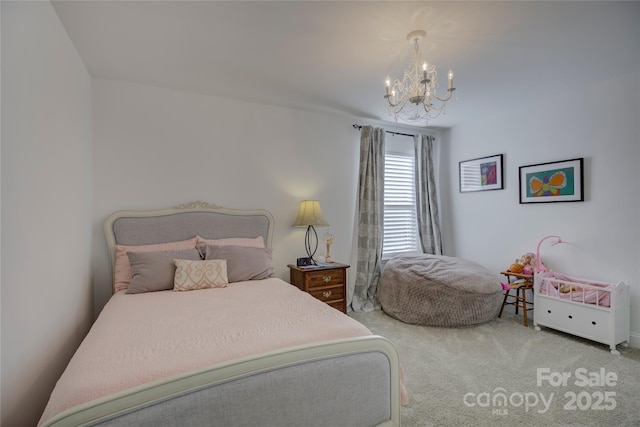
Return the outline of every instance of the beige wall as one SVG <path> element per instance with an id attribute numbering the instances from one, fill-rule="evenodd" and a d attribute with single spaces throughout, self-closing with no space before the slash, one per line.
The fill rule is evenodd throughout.
<path id="1" fill-rule="evenodd" d="M 0 5 L 2 22 L 2 149 L 1 162 L 2 204 L 1 338 L 2 360 L 2 426 L 31 426 L 37 422 L 54 384 L 89 327 L 93 312 L 90 274 L 91 200 L 91 84 L 90 77 L 49 2 L 13 2 L 1 1 Z"/>

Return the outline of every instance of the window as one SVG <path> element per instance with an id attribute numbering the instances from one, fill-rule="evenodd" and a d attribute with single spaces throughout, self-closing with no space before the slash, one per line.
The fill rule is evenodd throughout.
<path id="1" fill-rule="evenodd" d="M 387 259 L 399 254 L 409 252 L 421 252 L 418 240 L 418 234 L 416 212 L 415 187 L 415 162 L 412 145 L 405 142 L 403 151 L 395 150 L 392 146 L 387 148 L 385 155 L 384 214 L 384 233 L 382 258 Z"/>

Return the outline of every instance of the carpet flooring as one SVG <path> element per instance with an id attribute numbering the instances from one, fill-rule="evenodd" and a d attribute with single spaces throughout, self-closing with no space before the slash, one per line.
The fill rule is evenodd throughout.
<path id="1" fill-rule="evenodd" d="M 389 317 L 381 310 L 370 312 L 351 312 L 351 316 L 365 325 L 374 333 L 386 337 L 396 345 L 404 369 L 410 402 L 401 408 L 401 426 L 640 426 L 640 349 L 618 346 L 621 356 L 611 355 L 608 346 L 548 329 L 536 332 L 530 319 L 528 327 L 524 327 L 521 316 L 505 312 L 503 317 L 477 326 L 461 328 L 446 328 L 409 325 Z"/>

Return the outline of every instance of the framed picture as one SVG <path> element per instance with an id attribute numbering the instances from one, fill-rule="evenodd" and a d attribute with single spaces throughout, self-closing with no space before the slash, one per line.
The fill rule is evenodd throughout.
<path id="1" fill-rule="evenodd" d="M 493 190 L 503 189 L 503 154 L 468 160 L 459 162 L 459 174 L 460 192 L 467 192 Z"/>
<path id="2" fill-rule="evenodd" d="M 523 166 L 519 167 L 520 203 L 576 202 L 584 200 L 583 158 L 575 158 L 577 159 Z"/>

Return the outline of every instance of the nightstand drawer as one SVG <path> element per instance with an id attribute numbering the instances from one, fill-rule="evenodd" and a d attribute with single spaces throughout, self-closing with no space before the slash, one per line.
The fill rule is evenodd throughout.
<path id="1" fill-rule="evenodd" d="M 318 288 L 310 290 L 309 293 L 314 297 L 324 302 L 329 302 L 333 301 L 340 300 L 340 301 L 344 299 L 344 286 L 337 286 L 339 287 L 322 288 L 322 289 Z"/>
<path id="2" fill-rule="evenodd" d="M 309 272 L 307 275 L 307 282 L 309 287 L 321 287 L 335 285 L 341 285 L 346 282 L 343 274 L 343 270 L 339 269 L 331 269 L 333 270 L 319 271 Z"/>

